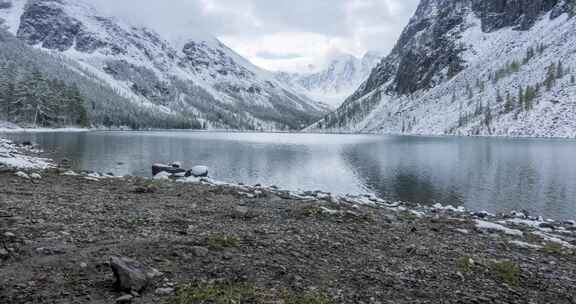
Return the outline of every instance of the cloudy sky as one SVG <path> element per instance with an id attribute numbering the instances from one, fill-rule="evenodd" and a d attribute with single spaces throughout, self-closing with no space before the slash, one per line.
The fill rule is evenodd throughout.
<path id="1" fill-rule="evenodd" d="M 416 7 L 418 0 L 162 0 L 119 1 L 115 0 L 92 0 L 108 13 L 129 18 L 133 22 L 149 26 L 164 34 L 187 36 L 206 32 L 218 38 L 257 65 L 271 70 L 302 71 L 313 67 L 318 68 L 340 53 L 349 53 L 359 56 L 370 50 L 385 53 L 391 49 Z"/>

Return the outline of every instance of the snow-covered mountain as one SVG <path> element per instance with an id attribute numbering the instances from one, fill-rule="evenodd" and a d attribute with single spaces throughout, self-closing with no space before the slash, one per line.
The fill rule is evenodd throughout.
<path id="1" fill-rule="evenodd" d="M 312 73 L 298 73 L 276 72 L 276 78 L 280 81 L 300 92 L 307 95 L 312 99 L 321 101 L 335 108 L 342 104 L 346 97 L 350 96 L 369 75 L 372 70 L 376 66 L 383 56 L 375 52 L 367 52 L 362 58 L 358 58 L 352 55 L 344 54 L 336 57 L 328 64 L 326 68 L 318 72 Z"/>
<path id="2" fill-rule="evenodd" d="M 4 26 L 19 39 L 34 47 L 76 62 L 80 67 L 79 72 L 91 75 L 101 80 L 125 98 L 145 109 L 188 116 L 200 122 L 207 128 L 264 129 L 294 129 L 313 122 L 326 112 L 325 106 L 310 99 L 276 80 L 273 74 L 255 66 L 216 39 L 204 34 L 170 40 L 148 28 L 132 25 L 119 18 L 104 16 L 91 6 L 87 0 L 0 0 L 0 19 L 4 19 Z"/>
<path id="3" fill-rule="evenodd" d="M 422 0 L 393 50 L 338 110 L 311 126 L 309 130 L 329 130 L 438 135 L 445 134 L 576 137 L 576 18 L 576 0 Z"/>

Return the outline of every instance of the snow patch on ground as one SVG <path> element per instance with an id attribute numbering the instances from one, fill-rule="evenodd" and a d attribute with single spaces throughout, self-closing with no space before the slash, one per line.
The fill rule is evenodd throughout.
<path id="1" fill-rule="evenodd" d="M 28 169 L 46 169 L 51 167 L 50 161 L 46 159 L 30 156 L 26 155 L 22 153 L 22 149 L 17 147 L 14 143 L 8 140 L 0 138 L 0 167 L 4 166 L 6 167 Z"/>
<path id="2" fill-rule="evenodd" d="M 509 235 L 518 236 L 523 236 L 523 232 L 519 230 L 509 228 L 502 225 L 486 221 L 480 220 L 476 220 L 476 225 L 478 229 L 482 230 L 493 231 L 502 232 Z"/>

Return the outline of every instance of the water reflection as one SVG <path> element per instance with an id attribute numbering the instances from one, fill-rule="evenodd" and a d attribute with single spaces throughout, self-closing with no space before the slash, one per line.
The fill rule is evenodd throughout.
<path id="1" fill-rule="evenodd" d="M 391 140 L 353 146 L 344 151 L 343 157 L 359 179 L 374 192 L 386 198 L 420 202 L 428 204 L 439 203 L 465 206 L 477 210 L 501 211 L 526 209 L 534 213 L 563 218 L 570 218 L 576 216 L 576 170 L 573 156 L 576 151 L 576 143 L 572 141 L 549 140 L 466 138 L 434 138 L 398 137 Z"/>
<path id="2" fill-rule="evenodd" d="M 214 177 L 224 181 L 274 185 L 290 189 L 321 189 L 337 193 L 359 193 L 372 192 L 384 198 L 420 202 L 426 204 L 440 203 L 465 206 L 476 210 L 501 211 L 515 209 L 525 209 L 554 218 L 576 218 L 576 142 L 564 140 L 494 139 L 482 138 L 436 138 L 348 135 L 160 132 L 93 132 L 89 133 L 63 133 L 7 134 L 17 140 L 31 140 L 40 144 L 57 159 L 66 158 L 71 160 L 75 169 L 95 170 L 122 175 L 149 175 L 151 163 L 178 160 L 188 167 L 201 163 L 210 167 Z"/>

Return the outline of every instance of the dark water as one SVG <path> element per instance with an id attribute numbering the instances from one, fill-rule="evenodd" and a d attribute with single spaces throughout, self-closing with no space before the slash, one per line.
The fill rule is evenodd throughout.
<path id="1" fill-rule="evenodd" d="M 393 136 L 289 134 L 161 132 L 91 132 L 87 133 L 47 133 L 7 134 L 11 138 L 17 140 L 30 140 L 39 144 L 47 151 L 53 151 L 54 159 L 67 158 L 73 161 L 75 169 L 93 170 L 121 175 L 150 175 L 150 164 L 157 162 L 181 161 L 185 167 L 200 164 L 210 166 L 212 177 L 219 180 L 252 184 L 276 185 L 286 189 L 324 190 L 337 193 L 374 193 L 383 198 L 432 204 L 436 203 L 462 205 L 470 209 L 494 212 L 523 209 L 548 217 L 566 219 L 576 218 L 576 141 L 563 140 L 464 138 L 397 137 Z"/>

